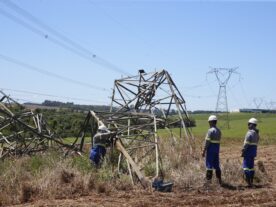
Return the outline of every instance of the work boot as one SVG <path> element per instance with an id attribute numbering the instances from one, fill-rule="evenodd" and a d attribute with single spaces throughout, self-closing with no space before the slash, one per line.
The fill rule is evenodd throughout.
<path id="1" fill-rule="evenodd" d="M 250 175 L 249 177 L 247 174 L 246 179 L 246 181 L 248 185 L 249 188 L 253 187 L 252 183 L 252 179 Z"/>
<path id="2" fill-rule="evenodd" d="M 253 184 L 254 174 L 255 176 L 255 171 L 253 171 L 251 176 L 252 182 Z"/>
<path id="3" fill-rule="evenodd" d="M 206 179 L 207 181 L 211 181 L 212 180 L 213 172 L 212 170 L 207 170 L 206 173 Z"/>
<path id="4" fill-rule="evenodd" d="M 207 170 L 206 173 L 206 179 L 204 185 L 205 188 L 208 189 L 211 183 L 213 171 L 211 170 Z"/>
<path id="5" fill-rule="evenodd" d="M 253 186 L 254 174 L 254 172 L 250 177 L 250 181 L 252 188 Z"/>
<path id="6" fill-rule="evenodd" d="M 218 181 L 219 185 L 222 185 L 221 172 L 221 170 L 216 170 L 216 177 Z"/>

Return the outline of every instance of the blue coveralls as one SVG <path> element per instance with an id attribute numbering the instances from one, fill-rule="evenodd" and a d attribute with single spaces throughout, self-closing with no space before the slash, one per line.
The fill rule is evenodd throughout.
<path id="1" fill-rule="evenodd" d="M 216 127 L 211 127 L 208 131 L 205 139 L 206 157 L 206 169 L 208 174 L 208 171 L 212 171 L 214 169 L 216 170 L 217 176 L 221 173 L 220 165 L 219 160 L 220 143 L 221 135 L 221 131 Z"/>
<path id="2" fill-rule="evenodd" d="M 110 141 L 111 135 L 114 134 L 110 132 L 104 133 L 98 132 L 93 138 L 93 142 L 91 152 L 90 150 L 90 155 L 89 157 L 91 161 L 92 161 L 95 166 L 99 166 L 99 165 L 101 161 L 104 157 L 106 153 L 106 148 Z"/>
<path id="3" fill-rule="evenodd" d="M 244 173 L 247 179 L 253 179 L 255 171 L 254 170 L 254 160 L 257 155 L 257 147 L 259 139 L 259 135 L 257 130 L 254 130 L 252 129 L 248 131 L 245 137 L 243 150 L 243 154 L 242 156 L 244 157 L 242 166 L 244 171 Z"/>
<path id="4" fill-rule="evenodd" d="M 106 149 L 105 147 L 100 145 L 95 145 L 97 146 L 93 146 L 91 149 L 90 154 L 90 160 L 92 160 L 96 167 L 97 166 L 100 164 L 101 159 L 103 159 L 106 153 Z"/>

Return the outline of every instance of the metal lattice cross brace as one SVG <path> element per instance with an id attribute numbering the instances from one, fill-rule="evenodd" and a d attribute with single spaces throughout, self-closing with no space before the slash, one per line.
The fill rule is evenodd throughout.
<path id="1" fill-rule="evenodd" d="M 49 128 L 47 124 L 42 115 L 27 109 L 23 106 L 7 95 L 4 92 L 0 91 L 0 93 L 2 96 L 0 100 L 0 159 L 7 157 L 13 156 L 32 155 L 32 154 L 45 151 L 52 147 L 56 149 L 71 148 L 70 145 L 63 144 L 62 140 L 53 133 Z"/>
<path id="2" fill-rule="evenodd" d="M 229 119 L 229 114 L 228 116 L 229 110 L 228 106 L 227 93 L 227 85 L 230 79 L 232 74 L 235 73 L 237 74 L 236 69 L 237 71 L 238 67 L 234 68 L 213 68 L 206 74 L 215 74 L 215 76 L 218 82 L 219 86 L 219 90 L 216 104 L 216 108 L 215 110 L 217 114 L 220 113 L 225 113 L 226 115 L 226 124 L 227 128 L 230 128 Z"/>
<path id="3" fill-rule="evenodd" d="M 111 107 L 111 111 L 118 112 L 142 112 L 156 115 L 164 120 L 165 128 L 170 129 L 172 125 L 178 122 L 180 127 L 184 132 L 182 135 L 180 132 L 180 138 L 185 137 L 188 143 L 193 139 L 192 134 L 187 127 L 189 118 L 186 107 L 184 99 L 171 77 L 169 73 L 165 70 L 158 72 L 146 73 L 141 69 L 139 75 L 115 80 L 114 85 Z M 173 108 L 177 113 L 174 120 L 169 119 L 171 116 L 170 112 Z"/>
<path id="4" fill-rule="evenodd" d="M 191 153 L 194 148 L 194 138 L 188 127 L 189 121 L 189 117 L 186 108 L 184 99 L 167 71 L 163 70 L 159 72 L 147 73 L 140 69 L 139 75 L 115 80 L 110 113 L 89 111 L 82 132 L 80 132 L 81 138 L 80 150 L 82 150 L 85 136 L 85 130 L 91 125 L 91 137 L 92 139 L 99 125 L 103 124 L 108 127 L 110 131 L 116 130 L 117 134 L 114 144 L 120 152 L 118 160 L 118 173 L 127 172 L 135 183 L 134 173 L 142 183 L 147 180 L 146 175 L 146 168 L 150 166 L 154 168 L 155 172 L 155 177 L 162 175 L 162 163 L 159 146 L 161 139 L 158 135 L 158 129 L 165 128 L 170 132 L 170 136 L 166 138 L 172 141 L 185 141 L 187 147 Z M 180 128 L 179 137 L 175 132 L 174 127 Z M 172 116 L 170 112 L 173 108 L 176 112 L 176 116 Z"/>
<path id="5" fill-rule="evenodd" d="M 143 70 L 139 70 L 139 75 L 115 80 L 112 98 L 111 108 L 110 112 L 116 114 L 124 112 L 135 114 L 139 113 L 148 114 L 148 124 L 144 125 L 140 121 L 142 117 L 138 118 L 135 122 L 134 120 L 128 122 L 128 132 L 130 136 L 143 137 L 143 132 L 147 131 L 148 138 L 152 144 L 151 150 L 146 151 L 147 146 L 142 142 L 138 142 L 132 138 L 128 139 L 124 139 L 124 137 L 120 137 L 122 143 L 133 157 L 135 161 L 141 161 L 150 160 L 155 162 L 156 169 L 155 167 L 156 176 L 159 176 L 159 166 L 161 158 L 159 152 L 159 144 L 162 140 L 159 138 L 157 129 L 162 128 L 169 129 L 171 142 L 184 140 L 191 153 L 194 148 L 194 138 L 188 127 L 189 123 L 189 117 L 186 108 L 185 101 L 170 75 L 165 69 L 157 72 L 147 73 Z M 173 128 L 177 127 L 181 129 L 178 137 L 173 129 Z M 171 112 L 172 108 L 176 111 L 176 115 L 172 117 Z M 141 129 L 141 131 L 137 133 L 137 127 Z M 130 151 L 131 149 L 137 152 L 135 154 Z M 146 164 L 142 164 L 140 168 L 142 169 Z M 138 154 L 144 154 L 139 158 Z M 130 125 L 134 124 L 134 128 Z M 141 163 L 137 163 L 139 167 Z"/>

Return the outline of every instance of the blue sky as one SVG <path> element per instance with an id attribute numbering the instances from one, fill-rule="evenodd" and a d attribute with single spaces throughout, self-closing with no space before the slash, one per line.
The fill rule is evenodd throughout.
<path id="1" fill-rule="evenodd" d="M 202 109 L 211 110 L 215 109 L 218 87 L 214 75 L 205 75 L 213 67 L 239 67 L 238 71 L 241 75 L 233 75 L 229 83 L 228 92 L 229 109 L 254 107 L 253 98 L 260 98 L 265 102 L 276 101 L 276 96 L 274 92 L 276 88 L 276 57 L 276 30 L 275 26 L 276 18 L 276 2 L 222 1 L 130 1 L 122 1 L 70 0 L 13 0 L 12 2 L 61 34 L 69 38 L 94 54 L 94 58 L 88 60 L 67 49 L 51 41 L 55 36 L 17 13 L 0 0 L 0 25 L 1 29 L 0 44 L 0 88 L 22 102 L 26 101 L 41 102 L 46 99 L 65 101 L 71 101 L 82 104 L 109 104 L 114 79 L 130 74 L 137 74 L 138 69 L 142 68 L 149 72 L 156 70 L 165 69 L 169 71 L 186 100 L 188 110 Z M 36 72 L 5 60 L 3 56 L 12 58 L 49 72 L 86 84 L 79 84 Z M 32 27 L 37 29 L 45 35 L 37 35 L 33 29 L 28 29 L 18 22 L 23 20 Z M 6 14 L 16 16 L 17 22 L 10 19 Z M 105 59 L 104 64 L 95 63 L 101 58 Z M 107 61 L 112 64 L 112 67 L 106 66 Z M 32 94 L 24 92 L 33 92 L 45 95 Z M 118 72 L 118 68 L 126 73 Z M 262 108 L 267 107 L 262 103 Z"/>

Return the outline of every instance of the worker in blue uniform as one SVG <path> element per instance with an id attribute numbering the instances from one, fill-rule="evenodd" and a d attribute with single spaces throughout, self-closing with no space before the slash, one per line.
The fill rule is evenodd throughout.
<path id="1" fill-rule="evenodd" d="M 221 173 L 219 158 L 220 147 L 221 133 L 220 129 L 217 128 L 217 118 L 215 115 L 211 115 L 208 119 L 209 124 L 210 128 L 208 130 L 205 140 L 205 145 L 202 154 L 203 157 L 206 157 L 206 178 L 207 182 L 212 180 L 213 173 L 213 169 L 215 169 L 216 175 L 217 180 L 220 185 L 222 184 Z"/>
<path id="2" fill-rule="evenodd" d="M 246 181 L 248 185 L 248 187 L 252 187 L 253 185 L 254 173 L 255 175 L 254 166 L 254 160 L 257 155 L 257 148 L 259 140 L 259 130 L 255 127 L 257 127 L 257 119 L 253 118 L 250 118 L 248 122 L 248 131 L 245 136 L 244 143 L 242 151 L 243 163 L 243 168 Z"/>
<path id="3" fill-rule="evenodd" d="M 112 143 L 112 139 L 116 134 L 116 132 L 110 132 L 104 125 L 100 125 L 97 131 L 97 132 L 93 138 L 92 148 L 90 152 L 90 159 L 95 166 L 98 167 L 100 166 L 101 162 L 105 156 L 106 152 L 106 148 Z"/>

